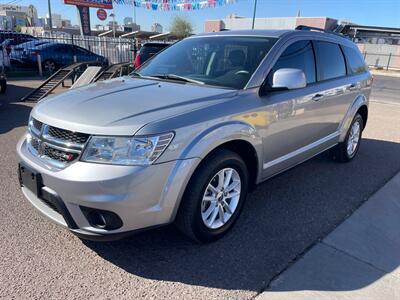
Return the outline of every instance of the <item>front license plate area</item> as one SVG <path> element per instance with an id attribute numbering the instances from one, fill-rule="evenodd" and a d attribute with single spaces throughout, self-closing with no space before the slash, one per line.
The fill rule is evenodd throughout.
<path id="1" fill-rule="evenodd" d="M 42 185 L 42 179 L 40 173 L 37 172 L 31 168 L 27 166 L 22 163 L 20 163 L 18 169 L 19 178 L 20 184 L 28 189 L 34 193 L 35 195 L 39 197 Z"/>

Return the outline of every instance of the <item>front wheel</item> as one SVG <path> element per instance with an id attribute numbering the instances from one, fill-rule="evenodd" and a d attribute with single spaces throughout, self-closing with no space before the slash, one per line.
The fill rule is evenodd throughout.
<path id="1" fill-rule="evenodd" d="M 237 219 L 240 213 L 247 194 L 248 184 L 248 171 L 245 163 L 239 155 L 228 150 L 221 149 L 216 151 L 209 157 L 204 160 L 189 182 L 181 203 L 175 223 L 180 231 L 191 238 L 198 241 L 204 242 L 208 242 L 216 240 L 220 238 L 229 231 Z"/>
<path id="2" fill-rule="evenodd" d="M 356 114 L 353 120 L 347 133 L 344 141 L 340 143 L 332 149 L 333 160 L 334 159 L 340 162 L 348 162 L 352 160 L 356 155 L 359 149 L 361 141 L 362 136 L 362 132 L 364 124 L 363 120 L 360 114 Z"/>
<path id="3" fill-rule="evenodd" d="M 53 60 L 49 59 L 50 60 L 45 60 L 43 63 L 43 68 L 45 72 L 49 74 L 53 74 L 57 69 L 57 65 L 56 64 Z"/>

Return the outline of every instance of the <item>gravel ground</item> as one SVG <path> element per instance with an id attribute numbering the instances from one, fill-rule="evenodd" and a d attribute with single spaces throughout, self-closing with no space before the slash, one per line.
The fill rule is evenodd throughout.
<path id="1" fill-rule="evenodd" d="M 231 233 L 218 242 L 207 245 L 194 244 L 184 238 L 171 226 L 151 231 L 116 242 L 108 243 L 84 242 L 41 216 L 29 205 L 20 192 L 16 172 L 17 161 L 15 147 L 19 137 L 23 134 L 31 105 L 16 103 L 10 103 L 7 109 L 0 112 L 0 228 L 0 298 L 13 299 L 29 298 L 44 299 L 116 298 L 121 299 L 149 298 L 246 299 L 254 297 L 267 286 L 271 279 L 317 240 L 331 231 L 357 208 L 374 192 L 400 170 L 400 78 L 376 76 L 368 123 L 358 157 L 350 164 L 340 164 L 333 162 L 323 154 L 262 184 L 250 194 L 242 215 Z M 39 82 L 14 81 L 7 92 L 10 102 L 27 93 L 28 89 L 20 86 L 35 85 Z"/>

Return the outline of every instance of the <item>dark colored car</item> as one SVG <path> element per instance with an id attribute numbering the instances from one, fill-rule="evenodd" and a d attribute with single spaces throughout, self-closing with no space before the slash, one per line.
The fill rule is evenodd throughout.
<path id="1" fill-rule="evenodd" d="M 141 48 L 135 59 L 135 66 L 134 64 L 135 69 L 139 67 L 145 62 L 153 56 L 167 47 L 171 45 L 167 43 L 145 43 Z"/>
<path id="2" fill-rule="evenodd" d="M 74 62 L 74 57 L 76 57 L 76 62 L 91 61 L 98 61 L 104 64 L 108 64 L 107 58 L 103 57 L 81 47 L 74 45 L 60 43 L 46 42 L 37 45 L 28 43 L 21 49 L 12 52 L 10 56 L 11 60 L 27 65 L 36 66 L 38 62 L 38 55 L 40 54 L 43 69 L 47 72 L 52 73 L 59 68 L 70 64 Z"/>
<path id="3" fill-rule="evenodd" d="M 4 44 L 8 54 L 12 51 L 13 47 L 22 43 L 37 40 L 37 38 L 33 36 L 28 34 L 24 34 L 10 31 L 0 31 L 0 44 Z"/>

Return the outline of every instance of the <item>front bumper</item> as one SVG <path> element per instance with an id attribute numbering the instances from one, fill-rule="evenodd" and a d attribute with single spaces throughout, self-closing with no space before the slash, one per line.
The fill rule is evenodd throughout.
<path id="1" fill-rule="evenodd" d="M 28 189 L 22 186 L 22 192 L 32 205 L 50 219 L 60 225 L 68 228 L 80 237 L 98 240 L 108 240 L 118 238 L 137 231 L 170 223 L 174 220 L 184 188 L 201 159 L 197 158 L 167 162 L 144 167 L 140 166 L 121 166 L 90 163 L 78 161 L 61 170 L 50 167 L 31 154 L 27 148 L 26 142 L 24 138 L 17 144 L 17 152 L 21 161 L 41 175 L 43 185 L 42 192 L 65 206 L 65 211 L 51 208 L 44 200 L 38 197 Z M 114 230 L 99 229 L 91 226 L 81 209 L 82 206 L 95 209 L 113 212 L 122 220 L 122 226 Z"/>

